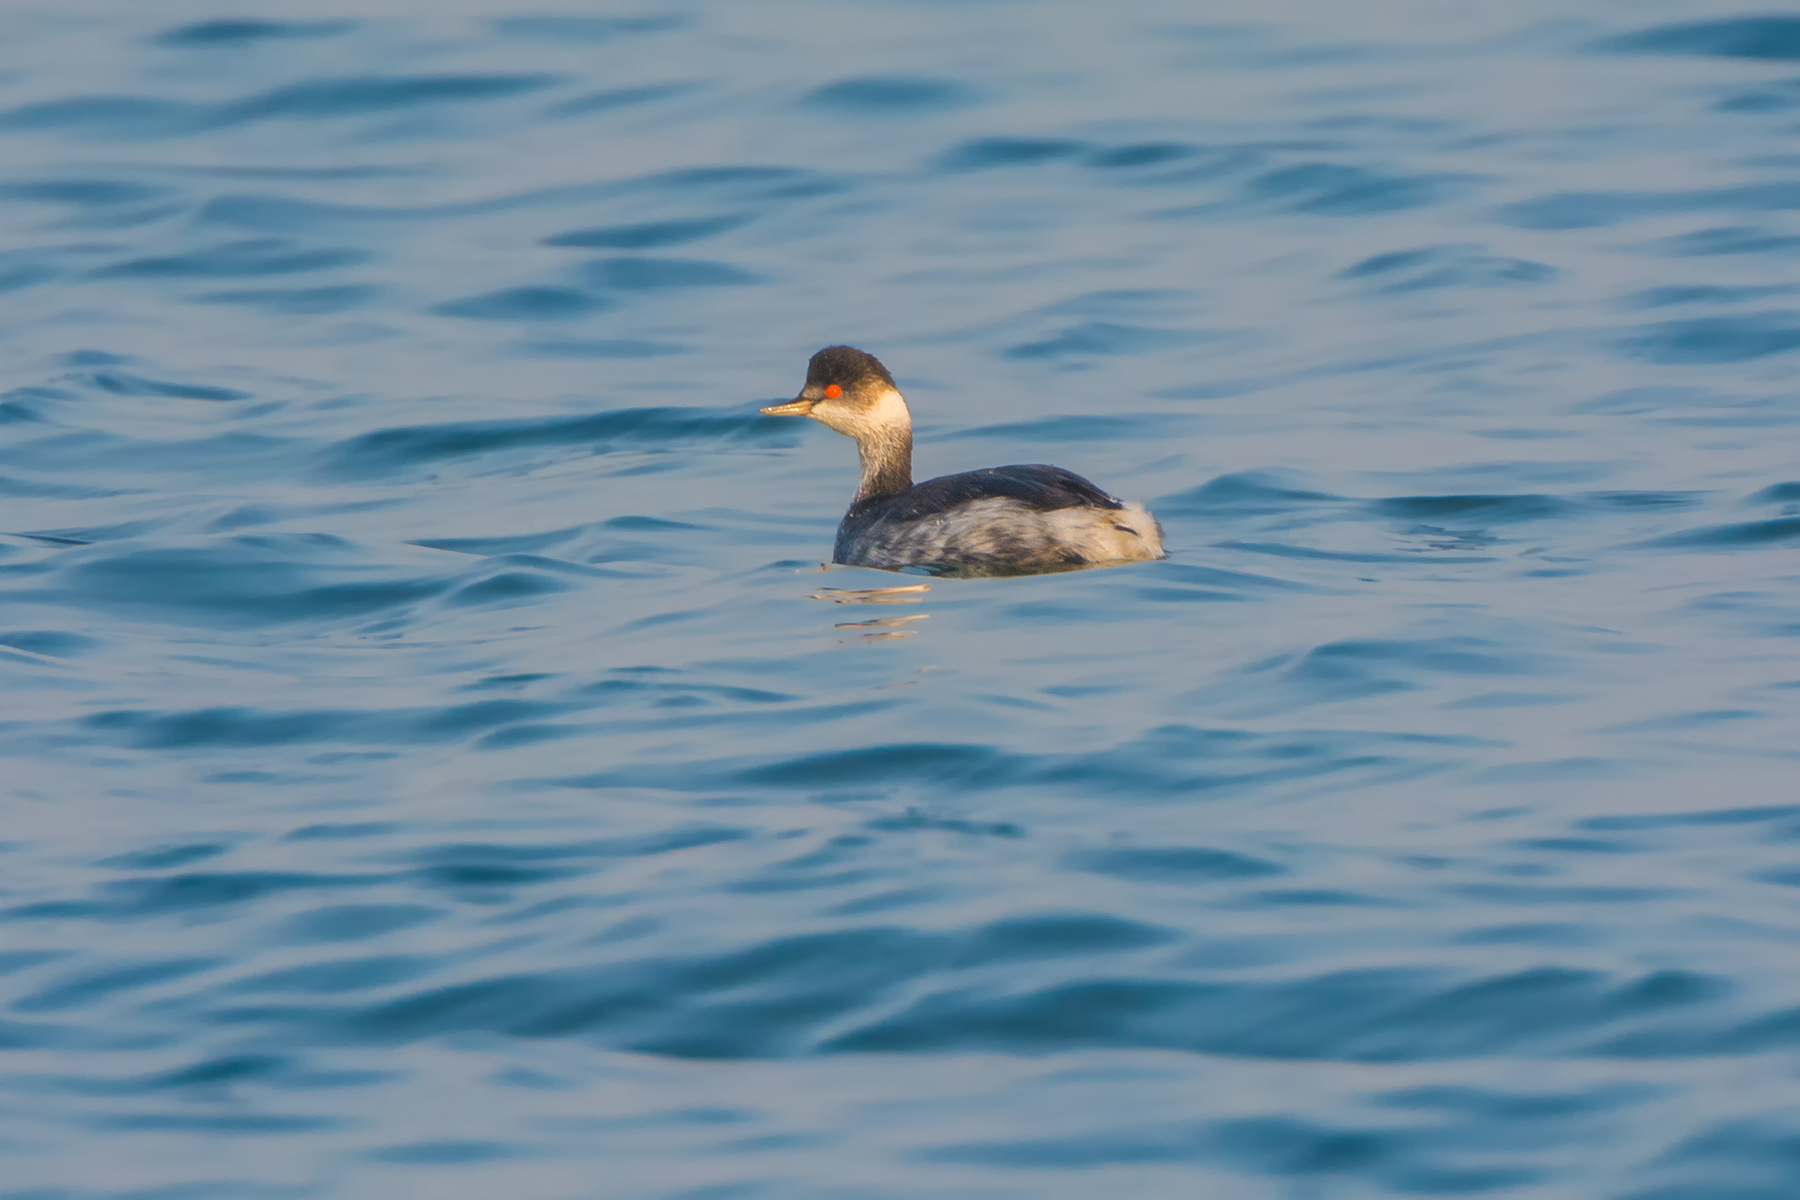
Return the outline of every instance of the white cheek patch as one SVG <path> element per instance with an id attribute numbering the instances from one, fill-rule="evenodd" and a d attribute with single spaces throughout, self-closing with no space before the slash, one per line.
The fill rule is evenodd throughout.
<path id="1" fill-rule="evenodd" d="M 872 402 L 850 403 L 823 401 L 814 408 L 810 415 L 836 432 L 859 440 L 897 429 L 910 429 L 910 414 L 900 393 L 887 387 Z"/>
<path id="2" fill-rule="evenodd" d="M 900 393 L 892 388 L 887 388 L 881 392 L 876 403 L 872 408 L 865 411 L 872 424 L 878 427 L 891 429 L 897 426 L 910 427 L 910 413 Z"/>

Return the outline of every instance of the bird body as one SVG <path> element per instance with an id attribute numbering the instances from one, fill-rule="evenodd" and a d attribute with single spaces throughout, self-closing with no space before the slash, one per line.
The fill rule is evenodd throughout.
<path id="1" fill-rule="evenodd" d="M 1025 574 L 1164 557 L 1160 526 L 1142 505 L 1120 501 L 1082 477 L 1059 467 L 1037 464 L 996 467 L 935 478 L 916 485 L 911 480 L 912 418 L 889 372 L 873 356 L 845 345 L 823 349 L 811 359 L 805 388 L 794 401 L 761 409 L 768 415 L 808 415 L 857 441 L 862 469 L 860 485 L 838 530 L 833 557 L 836 563 L 892 569 L 917 568 L 943 574 L 970 575 Z"/>

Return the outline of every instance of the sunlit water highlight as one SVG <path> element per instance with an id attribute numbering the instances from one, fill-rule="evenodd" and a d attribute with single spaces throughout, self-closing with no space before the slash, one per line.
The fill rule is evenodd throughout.
<path id="1" fill-rule="evenodd" d="M 307 14 L 99 1 L 14 5 L 0 21 L 0 735 L 6 803 L 0 950 L 0 1197 L 1166 1197 L 1787 1200 L 1800 1193 L 1800 642 L 1800 283 L 1800 20 L 1712 3 L 1257 6 L 760 2 L 593 12 L 487 4 L 306 6 Z M 1006 462 L 1055 462 L 1153 507 L 1171 561 L 1027 579 L 940 580 L 819 567 L 855 480 L 849 443 L 754 411 L 796 391 L 811 351 L 844 340 L 881 355 L 914 405 L 920 477 Z"/>

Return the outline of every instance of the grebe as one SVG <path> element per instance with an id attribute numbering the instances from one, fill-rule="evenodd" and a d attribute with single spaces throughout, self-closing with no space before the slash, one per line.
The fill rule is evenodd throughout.
<path id="1" fill-rule="evenodd" d="M 911 567 L 951 575 L 1011 575 L 1067 570 L 1086 565 L 1164 558 L 1161 526 L 1141 504 L 1123 502 L 1063 468 L 1038 464 L 995 467 L 913 483 L 911 473 L 912 434 L 910 412 L 889 371 L 872 355 L 848 346 L 830 346 L 812 356 L 804 388 L 795 400 L 759 409 L 765 415 L 806 415 L 857 441 L 862 479 L 835 537 L 834 563 L 891 569 Z"/>

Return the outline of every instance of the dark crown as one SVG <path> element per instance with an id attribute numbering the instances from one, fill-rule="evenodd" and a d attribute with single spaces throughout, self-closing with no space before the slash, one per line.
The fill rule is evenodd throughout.
<path id="1" fill-rule="evenodd" d="M 847 389 L 872 381 L 879 381 L 889 387 L 895 387 L 893 378 L 884 366 L 874 356 L 850 346 L 838 345 L 824 348 L 815 354 L 809 362 L 806 385 L 824 387 L 834 384 Z"/>

